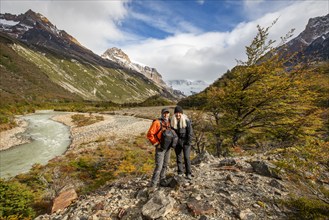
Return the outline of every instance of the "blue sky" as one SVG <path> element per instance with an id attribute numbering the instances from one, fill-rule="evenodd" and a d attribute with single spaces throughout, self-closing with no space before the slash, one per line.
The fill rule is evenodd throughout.
<path id="1" fill-rule="evenodd" d="M 240 22 L 244 20 L 243 16 L 239 12 L 241 9 L 241 2 L 233 1 L 223 4 L 216 1 L 206 1 L 202 3 L 195 1 L 161 1 L 134 1 L 128 4 L 129 11 L 131 12 L 123 22 L 122 25 L 123 30 L 129 32 L 142 36 L 146 36 L 154 38 L 163 39 L 172 35 L 180 33 L 199 32 L 199 33 L 213 31 L 226 31 L 232 29 Z"/>
<path id="2" fill-rule="evenodd" d="M 1 13 L 7 12 L 15 14 L 25 13 L 29 8 L 44 15 L 59 29 L 64 30 L 74 37 L 83 45 L 100 55 L 109 48 L 114 47 L 121 48 L 135 62 L 156 68 L 165 80 L 176 79 L 204 80 L 211 83 L 236 64 L 236 59 L 245 59 L 245 48 L 256 34 L 258 24 L 264 27 L 269 26 L 276 18 L 280 18 L 270 31 L 270 38 L 276 40 L 285 35 L 290 29 L 295 28 L 295 38 L 305 27 L 309 18 L 325 15 L 329 13 L 329 0 L 323 0 L 222 0 L 89 0 L 69 0 L 65 1 L 59 0 L 1 0 Z"/>

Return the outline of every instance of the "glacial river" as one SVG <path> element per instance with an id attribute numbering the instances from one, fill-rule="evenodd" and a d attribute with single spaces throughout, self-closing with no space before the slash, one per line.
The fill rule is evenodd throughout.
<path id="1" fill-rule="evenodd" d="M 40 111 L 36 113 L 24 116 L 21 117 L 28 121 L 28 127 L 24 135 L 32 139 L 31 143 L 24 144 L 16 146 L 4 151 L 0 151 L 0 178 L 8 178 L 29 171 L 33 165 L 37 163 L 43 165 L 53 158 L 64 153 L 70 144 L 70 135 L 69 128 L 61 123 L 51 120 L 51 117 L 60 114 L 66 114 L 62 112 L 46 111 Z"/>

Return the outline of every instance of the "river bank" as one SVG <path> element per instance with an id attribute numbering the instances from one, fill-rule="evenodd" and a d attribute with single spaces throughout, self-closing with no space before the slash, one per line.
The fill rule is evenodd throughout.
<path id="1" fill-rule="evenodd" d="M 78 150 L 81 145 L 88 144 L 97 146 L 98 141 L 106 140 L 108 141 L 127 138 L 137 136 L 144 133 L 146 134 L 147 130 L 150 126 L 151 120 L 139 118 L 131 116 L 116 115 L 112 115 L 95 113 L 91 114 L 94 116 L 102 116 L 103 120 L 93 124 L 79 127 L 72 122 L 72 116 L 75 114 L 83 115 L 89 118 L 90 114 L 88 113 L 71 113 L 63 115 L 57 115 L 51 119 L 69 126 L 71 135 L 71 143 L 69 148 L 67 151 L 73 151 Z"/>
<path id="2" fill-rule="evenodd" d="M 12 129 L 0 132 L 0 151 L 6 150 L 12 147 L 23 144 L 31 142 L 31 141 L 29 138 L 25 137 L 22 135 L 26 130 L 28 126 L 28 122 L 23 119 L 19 118 L 16 118 L 15 121 L 17 123 L 17 127 L 13 128 Z"/>
<path id="3" fill-rule="evenodd" d="M 113 115 L 93 113 L 94 116 L 102 116 L 104 120 L 91 125 L 86 126 L 78 127 L 72 122 L 72 115 L 77 114 L 88 116 L 90 113 L 81 113 L 73 112 L 62 115 L 57 115 L 51 118 L 53 120 L 67 125 L 70 129 L 71 136 L 72 142 L 68 150 L 74 149 L 81 144 L 86 143 L 94 142 L 100 139 L 106 139 L 111 137 L 120 138 L 125 138 L 130 135 L 135 136 L 146 132 L 150 124 L 150 120 L 146 119 L 137 118 L 132 116 L 122 115 Z M 31 140 L 23 135 L 26 130 L 28 126 L 28 122 L 20 118 L 16 118 L 16 122 L 18 126 L 12 129 L 6 131 L 0 132 L 0 151 L 8 149 L 12 147 L 26 143 L 31 142 Z M 126 133 L 129 131 L 129 134 Z"/>

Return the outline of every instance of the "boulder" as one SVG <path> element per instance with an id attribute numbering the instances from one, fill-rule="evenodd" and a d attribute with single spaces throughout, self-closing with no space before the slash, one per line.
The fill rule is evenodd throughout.
<path id="1" fill-rule="evenodd" d="M 255 214 L 248 208 L 248 209 L 240 211 L 239 216 L 240 219 L 243 220 L 252 220 L 257 219 Z"/>
<path id="2" fill-rule="evenodd" d="M 205 151 L 201 153 L 196 156 L 191 162 L 192 165 L 196 165 L 202 163 L 209 163 L 215 160 L 215 157 L 207 152 L 208 151 Z"/>
<path id="3" fill-rule="evenodd" d="M 51 209 L 51 213 L 54 213 L 58 211 L 58 210 L 62 210 L 69 206 L 72 202 L 78 198 L 76 191 L 73 189 L 69 189 L 64 191 L 63 191 L 53 200 L 53 204 Z"/>
<path id="4" fill-rule="evenodd" d="M 163 191 L 156 191 L 153 196 L 142 208 L 142 215 L 148 219 L 155 219 L 166 216 L 166 215 L 173 210 L 175 200 L 169 196 L 165 195 Z"/>
<path id="5" fill-rule="evenodd" d="M 188 200 L 187 205 L 188 209 L 190 210 L 193 215 L 193 216 L 211 214 L 215 212 L 215 210 L 213 206 L 207 201 L 198 201 L 197 199 L 193 198 L 192 198 Z"/>
<path id="6" fill-rule="evenodd" d="M 168 177 L 170 178 L 162 179 L 160 182 L 160 186 L 164 187 L 177 188 L 181 185 L 180 180 L 179 182 L 178 178 L 174 177 Z"/>
<path id="7" fill-rule="evenodd" d="M 279 179 L 281 179 L 281 177 L 279 177 L 277 173 L 274 169 L 274 166 L 272 164 L 266 163 L 263 161 L 252 161 L 250 162 L 249 162 L 253 168 L 253 171 L 258 174 L 264 176 L 271 177 Z"/>

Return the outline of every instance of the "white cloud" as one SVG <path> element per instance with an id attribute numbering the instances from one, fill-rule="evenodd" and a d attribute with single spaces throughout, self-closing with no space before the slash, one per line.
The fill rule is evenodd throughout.
<path id="1" fill-rule="evenodd" d="M 106 49 L 109 41 L 117 41 L 130 37 L 121 32 L 117 25 L 117 23 L 127 15 L 127 10 L 125 7 L 126 1 L 47 1 L 13 1 L 1 0 L 1 13 L 6 12 L 16 14 L 24 13 L 29 9 L 42 14 L 46 16 L 52 23 L 56 25 L 58 29 L 64 30 L 75 38 L 83 45 L 99 54 L 103 53 Z"/>
<path id="2" fill-rule="evenodd" d="M 202 79 L 211 82 L 218 78 L 229 69 L 236 65 L 236 59 L 245 59 L 245 46 L 249 45 L 257 31 L 256 27 L 258 24 L 264 27 L 268 27 L 275 19 L 279 18 L 278 22 L 270 30 L 270 39 L 279 41 L 281 36 L 283 36 L 294 27 L 296 29 L 295 36 L 304 30 L 309 18 L 326 15 L 328 12 L 328 2 L 310 1 L 304 1 L 300 2 L 296 2 L 276 12 L 268 13 L 253 21 L 241 23 L 229 33 L 222 33 L 218 32 L 199 34 L 178 34 L 163 40 L 147 40 L 138 44 L 124 47 L 123 49 L 133 60 L 137 60 L 152 67 L 154 67 L 164 76 L 165 80 L 176 79 L 192 79 L 190 80 Z"/>
<path id="3" fill-rule="evenodd" d="M 162 74 L 165 80 L 172 79 L 202 79 L 211 82 L 236 64 L 236 59 L 245 59 L 245 46 L 249 45 L 257 30 L 255 25 L 259 24 L 264 27 L 269 26 L 276 18 L 280 19 L 271 30 L 270 38 L 278 40 L 292 28 L 296 28 L 296 34 L 300 33 L 305 27 L 309 18 L 328 14 L 328 1 L 270 1 L 245 1 L 244 12 L 248 19 L 238 25 L 230 32 L 217 32 L 203 33 L 187 21 L 170 14 L 170 10 L 165 14 L 169 17 L 157 17 L 153 18 L 144 14 L 132 14 L 127 4 L 130 0 L 124 1 L 24 1 L 1 0 L 1 12 L 8 12 L 16 14 L 23 13 L 31 8 L 31 9 L 44 15 L 60 29 L 64 30 L 73 36 L 82 44 L 96 53 L 101 54 L 110 47 L 121 45 L 121 49 L 127 53 L 131 59 L 155 68 Z M 120 23 L 128 16 L 135 16 L 148 23 L 152 22 L 175 35 L 162 40 L 150 39 L 142 40 L 141 36 L 128 35 L 120 30 Z M 166 24 L 167 19 L 174 20 L 175 25 Z M 156 8 L 155 2 L 148 2 L 154 4 L 154 10 L 164 10 L 160 7 Z M 129 42 L 131 45 L 123 45 L 123 42 Z M 201 4 L 205 1 L 197 1 Z"/>

